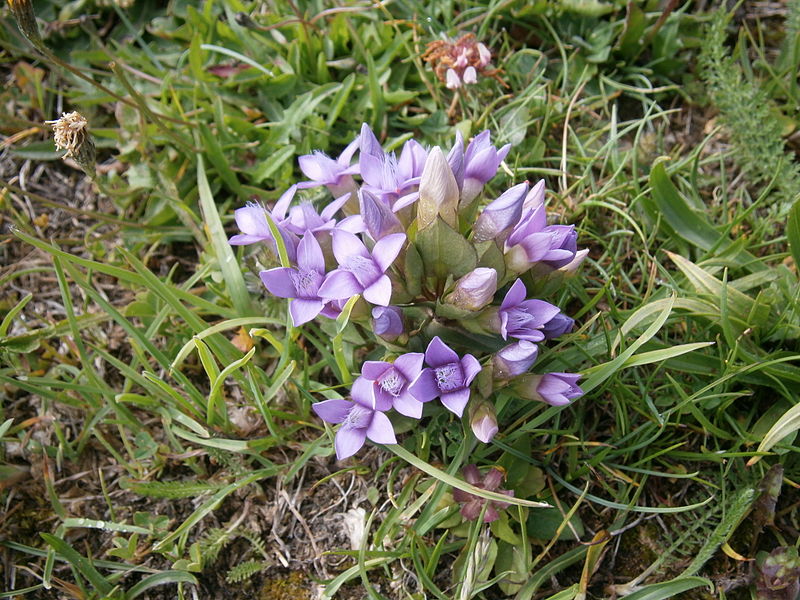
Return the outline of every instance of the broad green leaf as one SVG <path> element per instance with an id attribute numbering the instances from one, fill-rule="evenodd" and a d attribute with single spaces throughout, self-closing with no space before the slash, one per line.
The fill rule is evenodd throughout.
<path id="1" fill-rule="evenodd" d="M 650 184 L 652 188 L 652 195 L 655 206 L 663 220 L 669 225 L 673 232 L 695 246 L 706 251 L 718 245 L 722 236 L 709 222 L 705 216 L 696 212 L 679 192 L 668 176 L 664 165 L 667 159 L 662 158 L 655 161 L 650 173 Z"/>

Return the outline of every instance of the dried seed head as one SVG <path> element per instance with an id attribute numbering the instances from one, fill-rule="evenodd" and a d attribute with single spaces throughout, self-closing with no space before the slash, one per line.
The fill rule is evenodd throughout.
<path id="1" fill-rule="evenodd" d="M 38 48 L 43 46 L 31 0 L 8 0 L 8 4 L 20 30 L 31 43 Z"/>
<path id="2" fill-rule="evenodd" d="M 66 150 L 65 158 L 73 158 L 88 175 L 93 176 L 95 171 L 95 148 L 94 143 L 88 131 L 88 121 L 76 111 L 69 113 L 63 113 L 60 119 L 44 122 L 53 126 L 54 134 L 54 142 L 57 148 Z"/>

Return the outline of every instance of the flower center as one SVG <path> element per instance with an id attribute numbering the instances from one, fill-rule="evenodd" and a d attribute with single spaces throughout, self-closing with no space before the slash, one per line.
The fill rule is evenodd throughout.
<path id="1" fill-rule="evenodd" d="M 393 367 L 391 367 L 384 373 L 378 381 L 378 384 L 382 390 L 394 397 L 399 397 L 406 383 L 407 383 L 406 378 Z"/>
<path id="2" fill-rule="evenodd" d="M 367 427 L 371 421 L 373 411 L 358 404 L 354 403 L 343 423 L 343 427 L 349 429 L 363 429 Z"/>
<path id="3" fill-rule="evenodd" d="M 449 392 L 460 389 L 464 387 L 464 378 L 460 363 L 454 362 L 434 368 L 434 372 L 437 386 L 441 392 Z"/>
<path id="4" fill-rule="evenodd" d="M 317 298 L 317 293 L 323 278 L 321 274 L 313 270 L 307 270 L 299 269 L 288 274 L 297 291 L 299 298 Z"/>
<path id="5" fill-rule="evenodd" d="M 532 321 L 536 319 L 529 313 L 525 307 L 518 306 L 520 307 L 511 308 L 508 312 L 508 330 L 517 330 L 532 325 Z"/>
<path id="6" fill-rule="evenodd" d="M 381 276 L 381 272 L 371 257 L 366 257 L 358 255 L 353 255 L 347 259 L 346 264 L 342 265 L 345 270 L 352 272 L 360 284 L 366 287 L 372 284 Z"/>

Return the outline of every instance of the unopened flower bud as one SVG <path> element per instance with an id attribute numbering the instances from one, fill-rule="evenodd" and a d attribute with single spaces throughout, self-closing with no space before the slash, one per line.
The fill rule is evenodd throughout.
<path id="1" fill-rule="evenodd" d="M 554 339 L 571 331 L 574 325 L 574 319 L 562 313 L 556 315 L 541 328 L 541 330 L 544 334 L 546 339 Z"/>
<path id="2" fill-rule="evenodd" d="M 477 220 L 474 230 L 474 240 L 479 242 L 497 238 L 510 231 L 518 222 L 522 214 L 524 200 L 528 191 L 528 184 L 524 182 L 511 188 L 484 208 Z"/>
<path id="3" fill-rule="evenodd" d="M 81 169 L 90 176 L 94 176 L 96 156 L 94 143 L 88 131 L 88 121 L 76 111 L 69 113 L 62 113 L 62 117 L 56 120 L 44 122 L 53 126 L 54 134 L 54 142 L 58 150 L 66 150 L 64 158 L 73 158 Z"/>
<path id="4" fill-rule="evenodd" d="M 526 214 L 544 204 L 545 194 L 545 180 L 541 179 L 530 189 L 525 198 L 523 205 L 523 212 Z"/>
<path id="5" fill-rule="evenodd" d="M 519 340 L 518 342 L 508 345 L 496 353 L 493 359 L 493 364 L 494 370 L 493 375 L 495 379 L 509 379 L 524 374 L 533 365 L 537 358 L 538 354 L 538 348 L 535 343 L 525 340 Z"/>
<path id="6" fill-rule="evenodd" d="M 465 70 L 462 77 L 464 84 L 473 84 L 477 83 L 477 73 L 476 69 L 472 66 L 468 66 Z"/>
<path id="7" fill-rule="evenodd" d="M 582 377 L 578 374 L 562 373 L 549 373 L 542 375 L 524 375 L 518 378 L 514 385 L 514 390 L 523 398 L 547 403 L 553 406 L 564 406 L 570 404 L 572 400 L 584 394 L 576 382 Z"/>
<path id="8" fill-rule="evenodd" d="M 38 48 L 43 47 L 43 42 L 41 38 L 31 0 L 8 0 L 8 4 L 20 30 L 31 43 Z"/>
<path id="9" fill-rule="evenodd" d="M 398 307 L 390 306 L 385 307 L 381 306 L 377 306 L 372 309 L 372 324 L 374 333 L 387 341 L 391 342 L 395 340 L 405 332 L 402 312 Z"/>
<path id="10" fill-rule="evenodd" d="M 577 251 L 572 261 L 569 263 L 560 267 L 558 270 L 568 275 L 572 275 L 576 272 L 583 262 L 588 254 L 589 250 L 587 249 L 583 249 L 578 251 Z"/>
<path id="11" fill-rule="evenodd" d="M 491 302 L 497 290 L 497 273 L 495 269 L 491 268 L 479 267 L 465 275 L 456 282 L 454 290 L 444 299 L 448 303 L 464 310 L 477 311 L 481 309 Z"/>
<path id="12" fill-rule="evenodd" d="M 404 229 L 401 223 L 387 203 L 376 197 L 368 191 L 361 189 L 358 193 L 362 218 L 367 231 L 373 240 L 377 241 L 386 236 L 395 233 L 403 233 Z"/>
<path id="13" fill-rule="evenodd" d="M 482 401 L 475 406 L 472 412 L 470 419 L 470 425 L 476 438 L 485 443 L 489 443 L 498 431 L 498 427 L 496 413 L 493 404 L 487 401 Z"/>
<path id="14" fill-rule="evenodd" d="M 448 69 L 446 73 L 446 88 L 453 90 L 457 89 L 461 87 L 462 83 L 458 75 L 454 69 Z"/>
<path id="15" fill-rule="evenodd" d="M 419 188 L 419 199 L 417 205 L 417 212 L 418 230 L 420 231 L 435 221 L 437 216 L 441 216 L 446 223 L 455 229 L 457 225 L 457 210 L 460 194 L 457 183 L 452 170 L 441 148 L 435 146 L 429 153 L 422 173 Z"/>

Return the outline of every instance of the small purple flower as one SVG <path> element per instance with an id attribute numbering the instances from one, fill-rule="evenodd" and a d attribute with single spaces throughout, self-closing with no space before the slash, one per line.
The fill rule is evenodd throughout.
<path id="1" fill-rule="evenodd" d="M 511 145 L 507 144 L 498 150 L 491 142 L 489 129 L 474 137 L 469 144 L 465 152 L 464 158 L 465 172 L 464 188 L 462 194 L 462 201 L 469 204 L 480 192 L 484 184 L 490 180 L 496 174 L 500 164 L 509 152 Z"/>
<path id="2" fill-rule="evenodd" d="M 462 309 L 472 311 L 478 311 L 491 302 L 497 289 L 497 272 L 494 268 L 479 267 L 462 277 L 455 283 L 454 290 L 444 299 L 447 303 Z"/>
<path id="3" fill-rule="evenodd" d="M 499 518 L 498 509 L 506 508 L 509 503 L 485 499 L 455 488 L 452 495 L 455 501 L 463 504 L 460 513 L 465 519 L 473 520 L 478 518 L 484 505 L 488 505 L 484 514 L 484 523 L 491 523 Z M 514 496 L 514 491 L 499 489 L 504 477 L 503 471 L 492 467 L 482 478 L 476 465 L 467 465 L 463 470 L 465 480 L 472 485 L 484 490 L 496 492 L 510 497 Z"/>
<path id="4" fill-rule="evenodd" d="M 575 321 L 570 317 L 560 312 L 542 327 L 542 332 L 544 333 L 545 339 L 554 339 L 569 332 L 573 329 Z"/>
<path id="5" fill-rule="evenodd" d="M 435 398 L 439 397 L 446 408 L 460 417 L 470 397 L 469 385 L 482 368 L 474 356 L 466 354 L 462 359 L 437 336 L 430 341 L 425 353 L 425 362 L 428 366 L 420 374 L 410 386 L 409 391 L 419 402 L 427 402 Z"/>
<path id="6" fill-rule="evenodd" d="M 570 404 L 572 400 L 583 395 L 583 391 L 576 383 L 582 377 L 578 374 L 562 373 L 550 373 L 542 375 L 527 375 L 522 377 L 515 383 L 514 388 L 520 396 L 527 399 L 545 402 L 553 406 L 564 406 Z"/>
<path id="7" fill-rule="evenodd" d="M 394 154 L 386 154 L 369 126 L 363 123 L 359 139 L 360 149 L 359 159 L 360 173 L 366 189 L 391 205 L 395 212 L 414 202 L 418 196 L 413 190 L 419 183 L 427 152 L 420 144 L 413 140 L 405 142 L 399 161 Z"/>
<path id="8" fill-rule="evenodd" d="M 577 235 L 573 225 L 557 225 L 547 226 L 544 205 L 540 205 L 522 218 L 505 241 L 506 264 L 513 270 L 520 272 L 527 271 L 532 265 L 542 262 L 555 269 L 567 265 L 574 259 L 577 251 Z"/>
<path id="9" fill-rule="evenodd" d="M 524 201 L 528 191 L 528 185 L 526 181 L 511 188 L 484 208 L 477 220 L 473 230 L 475 242 L 480 242 L 499 238 L 511 230 L 519 221 L 522 214 Z"/>
<path id="10" fill-rule="evenodd" d="M 323 311 L 327 302 L 319 296 L 319 289 L 325 277 L 325 260 L 319 243 L 311 232 L 307 232 L 299 243 L 297 249 L 297 268 L 277 268 L 261 271 L 260 276 L 268 291 L 278 297 L 293 299 L 290 304 L 290 312 L 294 325 L 298 326 L 311 320 Z"/>
<path id="11" fill-rule="evenodd" d="M 403 233 L 391 234 L 377 241 L 371 253 L 359 238 L 351 233 L 340 230 L 333 230 L 333 252 L 339 265 L 338 269 L 329 274 L 319 289 L 319 293 L 322 298 L 337 300 L 349 298 L 360 293 L 370 303 L 382 306 L 389 306 L 392 290 L 390 278 L 384 274 L 397 257 L 407 237 Z"/>
<path id="12" fill-rule="evenodd" d="M 500 323 L 499 330 L 503 338 L 507 340 L 509 336 L 522 340 L 534 342 L 540 342 L 546 338 L 542 328 L 560 312 L 559 308 L 547 302 L 540 300 L 526 300 L 527 291 L 522 280 L 517 279 L 507 293 L 498 312 Z"/>
<path id="13" fill-rule="evenodd" d="M 277 246 L 272 235 L 267 219 L 268 211 L 258 203 L 248 203 L 245 207 L 235 210 L 234 215 L 237 225 L 242 233 L 232 236 L 228 242 L 232 245 L 247 245 L 262 242 L 268 242 L 277 255 Z M 272 219 L 281 235 L 290 260 L 294 263 L 298 237 L 283 224 L 285 214 L 289 204 L 294 197 L 297 187 L 293 185 L 281 195 L 270 214 Z"/>
<path id="14" fill-rule="evenodd" d="M 347 146 L 336 160 L 319 151 L 315 151 L 311 154 L 300 156 L 298 162 L 301 170 L 311 181 L 298 183 L 298 187 L 302 189 L 316 187 L 323 185 L 328 187 L 338 197 L 343 191 L 343 187 L 355 187 L 347 184 L 352 184 L 352 175 L 359 173 L 359 164 L 350 165 L 351 160 L 359 145 L 359 139 L 357 138 Z"/>
<path id="15" fill-rule="evenodd" d="M 307 231 L 317 232 L 328 231 L 332 230 L 337 224 L 333 216 L 339 211 L 349 198 L 349 194 L 346 194 L 329 203 L 319 214 L 310 202 L 305 202 L 299 205 L 290 208 L 288 217 L 282 221 L 282 225 L 288 230 L 298 235 L 302 235 Z"/>
<path id="16" fill-rule="evenodd" d="M 392 407 L 403 415 L 418 419 L 421 419 L 423 404 L 409 392 L 409 385 L 420 375 L 424 358 L 423 353 L 407 353 L 400 356 L 392 363 L 381 361 L 366 361 L 362 368 L 362 378 L 371 383 L 377 407 L 381 410 L 383 406 Z"/>
<path id="17" fill-rule="evenodd" d="M 387 203 L 382 200 L 377 198 L 367 190 L 361 189 L 358 193 L 362 219 L 366 229 L 372 239 L 376 241 L 388 235 L 398 233 L 404 232 L 404 227 Z"/>
<path id="18" fill-rule="evenodd" d="M 385 307 L 381 306 L 377 306 L 372 309 L 372 325 L 374 333 L 385 340 L 391 342 L 395 340 L 405 332 L 403 320 L 403 313 L 398 307 L 392 306 Z"/>
<path id="19" fill-rule="evenodd" d="M 520 340 L 505 347 L 496 353 L 493 359 L 493 364 L 494 368 L 493 375 L 496 379 L 509 379 L 525 373 L 532 366 L 536 360 L 538 355 L 538 348 L 536 344 L 526 340 Z"/>
<path id="20" fill-rule="evenodd" d="M 351 391 L 352 401 L 340 399 L 325 400 L 312 405 L 313 410 L 320 418 L 329 423 L 335 424 L 342 423 L 335 436 L 335 448 L 338 461 L 351 456 L 361 448 L 367 438 L 378 444 L 393 444 L 397 443 L 392 424 L 386 415 L 378 408 L 373 407 L 373 400 L 370 384 L 360 377 L 353 384 Z"/>
<path id="21" fill-rule="evenodd" d="M 470 420 L 470 425 L 473 432 L 477 439 L 484 443 L 490 443 L 498 431 L 498 427 L 495 409 L 492 403 L 485 400 L 479 403 L 472 413 Z"/>

